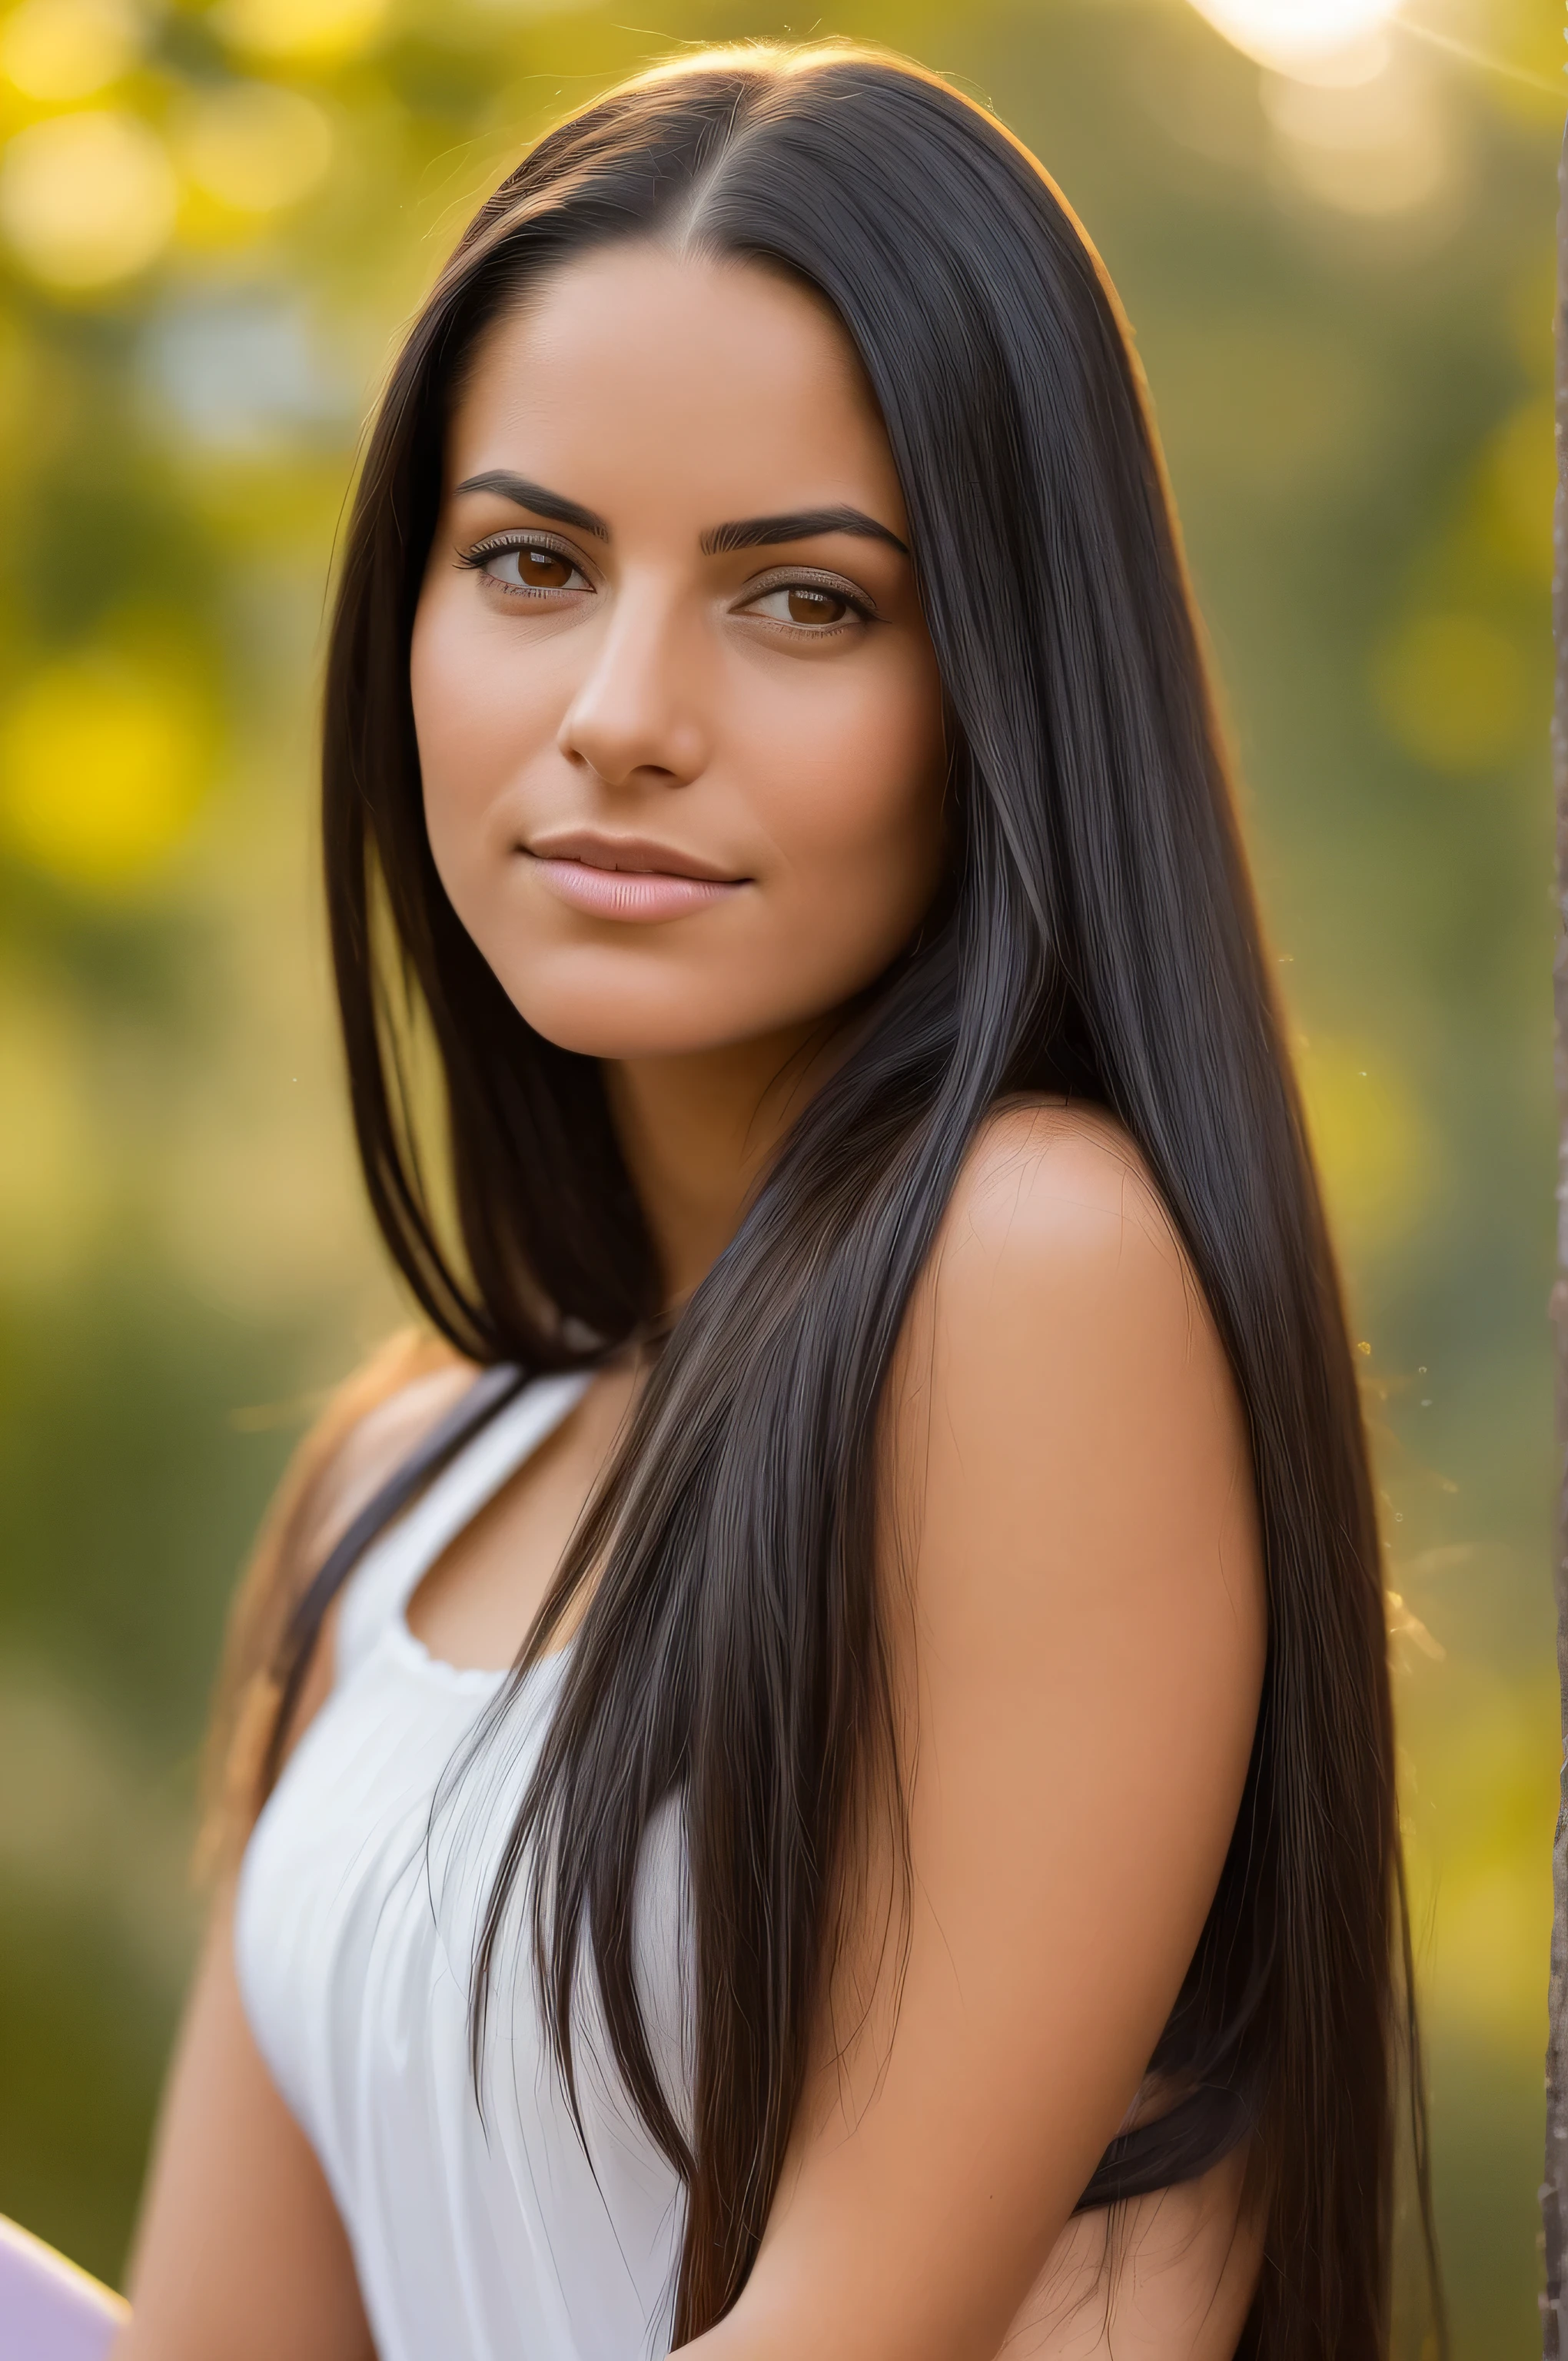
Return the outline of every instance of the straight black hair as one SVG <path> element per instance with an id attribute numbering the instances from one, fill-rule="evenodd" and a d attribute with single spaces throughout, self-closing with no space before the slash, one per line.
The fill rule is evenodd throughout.
<path id="1" fill-rule="evenodd" d="M 1425 2150 L 1399 1872 L 1386 1631 L 1373 1491 L 1342 1299 L 1253 903 L 1176 531 L 1138 371 L 1114 297 L 1088 239 L 1043 170 L 991 116 L 936 78 L 878 53 L 824 46 L 704 52 L 601 98 L 545 137 L 481 208 L 409 335 L 371 435 L 348 535 L 330 652 L 323 747 L 326 884 L 354 1112 L 371 1200 L 392 1255 L 431 1320 L 469 1357 L 528 1373 L 580 1365 L 658 1327 L 662 1280 L 594 1061 L 552 1046 L 520 1016 L 455 916 L 425 838 L 409 676 L 411 620 L 438 512 L 446 418 L 478 335 L 543 273 L 608 242 L 639 239 L 790 274 L 830 305 L 864 367 L 890 437 L 950 719 L 954 855 L 941 903 L 858 1015 L 852 1051 L 800 1115 L 731 1243 L 666 1334 L 630 1426 L 529 1637 L 516 1677 L 543 1652 L 582 1585 L 594 1582 L 540 1763 L 503 1849 L 475 1975 L 476 2072 L 496 1949 L 525 1894 L 546 2016 L 568 2092 L 576 2091 L 571 2019 L 585 1938 L 624 2084 L 687 2192 L 674 2329 L 680 2343 L 720 2319 L 746 2282 L 779 2179 L 869 1798 L 901 1795 L 876 1554 L 879 1407 L 909 1300 L 978 1127 L 1008 1093 L 1066 1092 L 1110 1109 L 1148 1162 L 1207 1295 L 1248 1417 L 1268 1590 L 1268 1664 L 1253 1759 L 1229 1860 L 1156 2064 L 1183 2096 L 1171 2115 L 1115 2143 L 1082 2201 L 1094 2205 L 1196 2175 L 1245 2136 L 1266 2257 L 1242 2351 L 1272 2361 L 1366 2361 L 1387 2351 L 1397 2088 L 1409 2065 L 1422 2191 Z M 684 1810 L 695 1938 L 694 2111 L 679 2122 L 652 2061 L 633 1973 L 634 1877 L 650 1816 L 674 1794 Z M 443 1194 L 427 1184 L 411 1108 L 404 992 L 434 1038 L 445 1086 Z"/>

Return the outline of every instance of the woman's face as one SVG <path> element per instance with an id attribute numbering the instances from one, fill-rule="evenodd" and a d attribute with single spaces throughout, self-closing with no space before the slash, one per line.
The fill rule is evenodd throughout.
<path id="1" fill-rule="evenodd" d="M 653 247 L 603 250 L 551 276 L 483 338 L 451 419 L 443 506 L 415 621 L 411 674 L 429 837 L 441 879 L 460 918 L 528 1023 L 565 1049 L 613 1060 L 703 1050 L 811 1025 L 874 980 L 916 930 L 941 874 L 944 762 L 938 677 L 916 596 L 905 517 L 885 434 L 856 358 L 828 312 L 795 285 L 744 265 L 676 259 Z"/>

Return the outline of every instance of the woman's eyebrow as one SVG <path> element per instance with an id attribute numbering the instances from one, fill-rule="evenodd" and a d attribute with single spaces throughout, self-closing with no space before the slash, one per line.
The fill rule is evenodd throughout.
<path id="1" fill-rule="evenodd" d="M 491 470 L 466 479 L 455 487 L 457 493 L 481 492 L 496 494 L 534 513 L 574 527 L 607 543 L 611 539 L 609 524 L 595 512 L 563 496 L 508 470 Z"/>
<path id="2" fill-rule="evenodd" d="M 699 544 L 704 555 L 715 555 L 839 533 L 881 541 L 909 555 L 907 544 L 888 528 L 861 510 L 847 505 L 731 521 L 704 532 Z M 509 470 L 490 470 L 463 480 L 455 489 L 458 493 L 491 493 L 537 515 L 568 524 L 607 543 L 612 538 L 608 523 L 595 512 L 577 502 Z"/>
<path id="3" fill-rule="evenodd" d="M 832 533 L 843 533 L 888 543 L 907 557 L 910 554 L 907 545 L 887 527 L 854 507 L 841 506 L 729 522 L 710 529 L 702 535 L 700 546 L 704 555 L 716 555 L 751 548 L 798 541 Z"/>

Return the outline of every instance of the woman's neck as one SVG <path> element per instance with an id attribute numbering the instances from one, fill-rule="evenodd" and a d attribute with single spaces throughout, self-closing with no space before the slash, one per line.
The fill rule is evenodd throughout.
<path id="1" fill-rule="evenodd" d="M 622 1150 L 660 1258 L 667 1308 L 674 1309 L 691 1294 L 738 1228 L 748 1198 L 796 1115 L 836 1063 L 836 1037 L 826 1037 L 820 1022 L 709 1050 L 672 1057 L 607 1061 L 604 1069 L 610 1108 Z"/>

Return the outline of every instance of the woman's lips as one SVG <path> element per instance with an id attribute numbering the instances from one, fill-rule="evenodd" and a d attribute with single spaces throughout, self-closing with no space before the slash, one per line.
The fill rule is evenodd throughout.
<path id="1" fill-rule="evenodd" d="M 567 906 L 595 917 L 638 923 L 661 922 L 691 914 L 739 891 L 745 881 L 711 880 L 662 871 L 602 867 L 581 859 L 558 856 L 529 855 L 543 884 Z"/>

